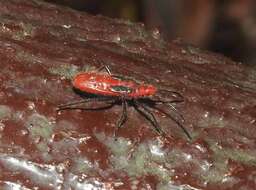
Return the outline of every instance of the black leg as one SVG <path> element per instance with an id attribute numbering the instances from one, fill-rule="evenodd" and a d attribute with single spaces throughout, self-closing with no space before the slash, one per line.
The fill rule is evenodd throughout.
<path id="1" fill-rule="evenodd" d="M 152 99 L 152 101 L 153 101 L 157 104 L 166 104 L 181 103 L 185 101 L 182 99 L 167 100 L 157 99 L 159 100 Z"/>
<path id="2" fill-rule="evenodd" d="M 78 105 L 83 104 L 89 101 L 90 101 L 89 97 L 88 99 L 84 99 L 72 102 L 70 102 L 66 104 L 64 104 L 58 105 L 57 110 L 58 111 L 62 110 L 67 109 L 75 105 Z"/>
<path id="3" fill-rule="evenodd" d="M 168 113 L 159 108 L 155 106 L 153 106 L 153 108 L 158 110 L 159 111 L 172 120 L 179 126 L 189 139 L 190 140 L 192 139 L 191 135 L 189 133 L 186 129 L 180 122 L 180 121 L 175 118 Z M 184 121 L 184 119 L 182 115 L 181 118 L 182 116 L 182 121 Z"/>
<path id="4" fill-rule="evenodd" d="M 162 92 L 167 92 L 172 94 L 176 96 L 176 98 L 175 99 L 171 99 L 167 98 L 165 99 L 158 95 L 156 95 L 157 99 L 152 99 L 152 101 L 155 101 L 153 102 L 161 104 L 172 103 L 179 103 L 184 102 L 184 98 L 179 92 L 167 90 L 160 89 L 159 91 L 158 89 L 158 94 L 161 94 L 161 92 L 164 93 Z"/>
<path id="5" fill-rule="evenodd" d="M 98 101 L 104 102 L 102 101 L 108 102 L 112 104 L 117 101 L 116 99 L 112 99 L 104 97 L 96 97 L 94 98 L 87 98 L 77 101 L 72 102 L 65 104 L 59 105 L 57 109 L 57 111 L 59 111 L 69 109 L 81 109 L 77 106 L 81 105 L 80 106 L 88 102 L 94 101 L 95 102 L 100 102 Z"/>
<path id="6" fill-rule="evenodd" d="M 135 109 L 149 121 L 150 121 L 154 128 L 160 135 L 164 135 L 165 137 L 165 132 L 162 130 L 157 121 L 155 117 L 148 108 L 143 105 L 144 104 L 137 102 L 139 101 L 134 100 L 134 105 Z"/>
<path id="7" fill-rule="evenodd" d="M 140 99 L 141 103 L 147 104 L 151 107 L 155 107 L 157 105 L 167 105 L 173 113 L 175 113 L 176 116 L 183 122 L 185 122 L 185 119 L 182 114 L 181 115 L 173 104 L 176 103 L 180 103 L 182 102 L 178 100 L 174 100 L 166 102 L 160 100 L 156 101 L 158 100 L 154 100 L 148 99 L 150 100 L 144 99 Z"/>
<path id="8" fill-rule="evenodd" d="M 118 119 L 114 133 L 114 137 L 116 137 L 116 133 L 118 129 L 119 130 L 126 121 L 127 119 L 127 101 L 124 99 L 122 99 L 122 113 L 120 118 Z"/>
<path id="9" fill-rule="evenodd" d="M 180 114 L 176 108 L 175 109 L 175 105 L 174 107 L 171 103 L 167 103 L 167 105 L 170 109 L 171 107 L 171 109 L 179 118 L 184 124 L 185 120 L 185 119 L 182 114 Z"/>

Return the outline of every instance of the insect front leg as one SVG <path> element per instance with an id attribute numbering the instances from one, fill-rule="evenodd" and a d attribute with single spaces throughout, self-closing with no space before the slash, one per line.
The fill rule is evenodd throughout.
<path id="1" fill-rule="evenodd" d="M 159 89 L 157 94 L 155 95 L 155 99 L 152 98 L 152 101 L 156 102 L 154 103 L 164 104 L 171 103 L 169 104 L 175 103 L 179 103 L 184 102 L 184 96 L 179 93 L 179 92 L 168 90 Z M 163 97 L 162 93 L 163 94 L 167 94 L 169 96 L 167 97 Z M 170 96 L 171 93 L 171 98 Z"/>
<path id="2" fill-rule="evenodd" d="M 192 138 L 190 134 L 187 130 L 182 124 L 182 123 L 173 116 L 165 111 L 155 106 L 151 106 L 152 108 L 157 110 L 163 114 L 167 117 L 169 118 L 177 124 L 182 130 L 186 135 L 190 141 Z M 181 119 L 182 122 L 185 122 L 185 120 L 183 116 L 177 112 L 176 113 Z M 174 108 L 175 110 L 176 112 L 176 108 Z"/>
<path id="3" fill-rule="evenodd" d="M 159 90 L 160 94 L 164 92 L 168 92 L 170 94 L 171 92 L 173 98 L 168 98 L 170 97 L 165 98 L 160 95 L 157 95 L 157 99 L 151 99 L 156 105 L 160 104 L 168 106 L 169 109 L 183 122 L 185 122 L 185 119 L 182 114 L 180 114 L 174 105 L 180 103 L 184 102 L 184 98 L 179 92 L 167 90 Z"/>
<path id="4" fill-rule="evenodd" d="M 185 122 L 185 118 L 184 117 L 176 108 L 172 103 L 164 103 L 166 104 L 162 104 L 168 106 L 168 109 L 169 107 L 171 111 L 175 114 L 176 118 L 182 122 L 183 124 Z M 156 110 L 156 107 L 158 106 L 153 106 Z M 158 109 L 160 110 L 160 108 L 157 108 Z"/>
<path id="5" fill-rule="evenodd" d="M 162 130 L 157 121 L 155 117 L 148 108 L 141 103 L 137 102 L 139 101 L 134 100 L 134 108 L 152 124 L 154 128 L 160 135 L 164 135 L 165 137 L 165 132 Z"/>

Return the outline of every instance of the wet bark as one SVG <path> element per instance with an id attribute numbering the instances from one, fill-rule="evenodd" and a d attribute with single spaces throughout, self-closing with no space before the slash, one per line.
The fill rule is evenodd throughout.
<path id="1" fill-rule="evenodd" d="M 36 0 L 1 1 L 0 0 L 0 85 L 0 189 L 19 187 L 31 189 L 35 187 L 42 189 L 122 189 L 176 189 L 180 187 L 187 189 L 254 189 L 256 185 L 255 179 L 256 163 L 256 70 L 234 62 L 228 58 L 187 45 L 179 41 L 165 42 L 157 30 L 149 31 L 141 24 L 120 20 L 115 20 L 100 16 L 93 16 L 66 8 L 49 4 Z M 128 119 L 116 135 L 116 140 L 113 136 L 116 123 L 122 111 L 121 104 L 116 104 L 97 111 L 87 110 L 71 110 L 55 111 L 58 105 L 88 97 L 72 88 L 72 79 L 78 72 L 86 72 L 96 69 L 103 65 L 108 65 L 113 74 L 122 76 L 142 83 L 154 85 L 158 90 L 156 95 L 150 99 L 175 99 L 174 91 L 180 93 L 184 98 L 184 102 L 174 104 L 176 111 L 165 105 L 159 105 L 174 118 L 164 117 L 164 114 L 144 103 L 151 110 L 159 124 L 169 138 L 164 138 L 153 129 L 151 123 L 140 114 L 129 103 L 127 109 Z M 188 130 L 193 140 L 188 140 L 173 118 L 177 120 Z M 87 102 L 85 108 L 94 108 L 105 103 Z M 185 118 L 184 122 L 179 114 Z"/>

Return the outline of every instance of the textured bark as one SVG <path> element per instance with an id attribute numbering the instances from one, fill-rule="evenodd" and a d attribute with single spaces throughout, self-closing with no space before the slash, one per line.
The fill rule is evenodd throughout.
<path id="1" fill-rule="evenodd" d="M 255 69 L 246 67 L 220 55 L 207 52 L 180 42 L 166 43 L 157 30 L 147 31 L 143 25 L 120 20 L 115 20 L 99 16 L 92 16 L 66 8 L 49 4 L 36 0 L 0 0 L 0 69 L 0 183 L 1 189 L 16 188 L 33 189 L 37 187 L 41 189 L 180 189 L 256 189 L 256 183 L 256 73 Z M 121 113 L 121 105 L 116 105 L 109 109 L 104 109 L 97 112 L 77 110 L 56 111 L 57 105 L 85 97 L 72 89 L 71 79 L 76 73 L 89 69 L 94 69 L 104 64 L 111 68 L 112 73 L 125 76 L 154 85 L 159 89 L 158 96 L 170 98 L 171 94 L 163 93 L 169 90 L 179 92 L 185 97 L 185 102 L 175 106 L 186 120 L 183 124 L 194 138 L 190 142 L 176 124 L 171 120 L 162 116 L 159 112 L 154 112 L 161 126 L 171 138 L 167 140 L 157 134 L 148 122 L 131 107 L 128 108 L 128 120 L 118 132 L 116 142 L 113 136 L 116 121 Z M 88 107 L 96 105 L 89 102 Z"/>

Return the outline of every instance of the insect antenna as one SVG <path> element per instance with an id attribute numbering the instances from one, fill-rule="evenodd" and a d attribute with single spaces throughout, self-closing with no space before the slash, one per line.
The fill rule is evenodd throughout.
<path id="1" fill-rule="evenodd" d="M 103 65 L 101 67 L 96 70 L 99 72 L 105 69 L 109 75 L 113 75 L 112 74 L 110 70 L 109 66 Z"/>

